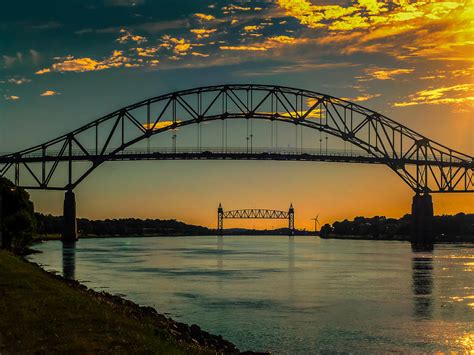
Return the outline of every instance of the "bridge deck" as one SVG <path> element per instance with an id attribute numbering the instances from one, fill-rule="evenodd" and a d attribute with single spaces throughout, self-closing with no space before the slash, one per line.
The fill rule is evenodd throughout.
<path id="1" fill-rule="evenodd" d="M 108 156 L 107 160 L 114 161 L 157 160 L 265 160 L 288 161 L 318 161 L 377 164 L 426 164 L 440 165 L 444 163 L 434 159 L 430 160 L 402 159 L 382 157 L 377 157 L 365 151 L 359 150 L 327 149 L 269 148 L 236 148 L 204 147 L 194 148 L 144 148 L 126 149 Z M 61 156 L 58 151 L 49 151 L 44 155 L 35 152 L 21 156 L 21 162 L 30 163 L 64 161 L 69 161 L 70 157 L 66 155 Z M 82 150 L 72 150 L 72 161 L 100 161 L 104 156 L 100 154 L 87 154 Z M 15 163 L 16 157 L 12 154 L 0 155 L 0 164 Z M 458 162 L 446 162 L 446 165 L 456 166 Z M 106 153 L 113 153 L 113 149 Z M 466 163 L 459 163 L 463 167 Z"/>

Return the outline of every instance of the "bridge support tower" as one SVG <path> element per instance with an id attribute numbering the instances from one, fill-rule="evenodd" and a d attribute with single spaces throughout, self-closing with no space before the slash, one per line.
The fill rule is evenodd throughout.
<path id="1" fill-rule="evenodd" d="M 218 236 L 222 236 L 223 234 L 223 209 L 221 204 L 220 202 L 218 209 L 218 215 L 217 232 Z"/>
<path id="2" fill-rule="evenodd" d="M 295 229 L 294 216 L 294 209 L 291 203 L 290 206 L 288 213 L 289 231 L 289 236 L 293 236 L 294 234 Z"/>
<path id="3" fill-rule="evenodd" d="M 433 225 L 432 227 L 433 217 L 433 206 L 432 197 L 427 193 L 422 194 L 417 194 L 413 197 L 412 206 L 412 211 L 411 240 L 413 244 L 433 244 L 434 242 Z"/>
<path id="4" fill-rule="evenodd" d="M 63 214 L 63 231 L 62 238 L 63 242 L 74 242 L 78 240 L 77 231 L 76 208 L 75 194 L 72 190 L 68 190 L 65 194 Z"/>

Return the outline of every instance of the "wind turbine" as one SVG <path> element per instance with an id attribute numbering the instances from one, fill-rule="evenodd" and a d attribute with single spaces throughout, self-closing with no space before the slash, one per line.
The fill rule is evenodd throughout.
<path id="1" fill-rule="evenodd" d="M 311 219 L 314 220 L 314 227 L 315 225 L 314 229 L 316 235 L 317 232 L 317 228 L 319 224 L 320 225 L 318 218 L 319 218 L 319 214 L 314 218 Z"/>

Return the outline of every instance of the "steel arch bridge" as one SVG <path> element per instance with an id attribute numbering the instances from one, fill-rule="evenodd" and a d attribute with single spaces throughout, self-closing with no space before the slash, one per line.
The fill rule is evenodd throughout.
<path id="1" fill-rule="evenodd" d="M 0 156 L 0 176 L 12 177 L 16 185 L 29 189 L 65 190 L 65 219 L 70 218 L 70 234 L 75 235 L 75 198 L 72 190 L 104 162 L 122 160 L 208 159 L 303 160 L 385 164 L 393 171 L 416 193 L 415 197 L 424 196 L 413 200 L 412 214 L 428 217 L 433 214 L 430 193 L 474 192 L 474 158 L 429 139 L 421 134 L 379 113 L 354 103 L 328 95 L 302 89 L 269 85 L 239 84 L 202 87 L 170 93 L 145 100 L 119 109 L 64 135 L 27 149 Z M 245 151 L 225 147 L 206 149 L 202 147 L 200 132 L 203 124 L 214 121 L 228 122 L 239 119 L 254 121 L 281 122 L 330 135 L 357 147 L 358 152 L 340 152 L 275 149 L 253 149 L 252 144 Z M 160 133 L 171 132 L 188 125 L 198 125 L 198 149 L 177 149 L 175 138 L 171 150 L 136 149 L 139 144 Z M 88 167 L 80 172 L 78 168 L 88 162 Z M 425 219 L 420 217 L 421 225 Z"/>
<path id="2" fill-rule="evenodd" d="M 474 192 L 474 158 L 433 141 L 384 115 L 345 100 L 311 91 L 287 87 L 249 84 L 245 85 L 227 85 L 204 87 L 176 92 L 152 98 L 124 107 L 64 135 L 41 144 L 18 152 L 0 156 L 0 177 L 11 173 L 16 184 L 29 189 L 43 189 L 72 190 L 94 170 L 106 161 L 122 160 L 169 159 L 261 159 L 284 160 L 313 160 L 384 164 L 400 176 L 405 183 L 417 193 Z M 350 155 L 324 152 L 312 153 L 304 150 L 288 151 L 271 149 L 247 151 L 198 149 L 182 151 L 175 147 L 170 151 L 131 150 L 136 143 L 166 131 L 172 131 L 184 126 L 218 120 L 232 120 L 236 119 L 253 119 L 284 122 L 323 132 L 341 139 L 357 147 L 360 151 Z M 62 163 L 67 164 L 66 182 L 54 178 L 60 175 L 58 167 Z M 74 168 L 76 162 L 90 162 L 89 168 L 80 174 Z M 28 177 L 31 183 L 24 183 L 22 177 Z"/>
<path id="3" fill-rule="evenodd" d="M 225 211 L 220 203 L 217 212 L 217 229 L 218 235 L 223 235 L 224 227 L 223 220 L 226 219 L 284 219 L 288 220 L 288 229 L 289 235 L 294 235 L 295 226 L 294 209 L 292 203 L 287 211 L 264 209 L 249 209 L 233 210 Z"/>

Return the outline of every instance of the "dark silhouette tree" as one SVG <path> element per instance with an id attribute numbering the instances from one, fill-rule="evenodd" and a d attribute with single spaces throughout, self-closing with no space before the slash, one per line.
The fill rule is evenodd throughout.
<path id="1" fill-rule="evenodd" d="M 2 205 L 1 227 L 3 232 L 3 247 L 18 252 L 22 252 L 32 240 L 32 236 L 35 231 L 36 221 L 34 214 L 34 207 L 29 195 L 24 189 L 16 187 L 11 181 L 5 178 L 0 178 L 0 190 Z"/>
<path id="2" fill-rule="evenodd" d="M 320 231 L 320 235 L 323 237 L 327 236 L 328 235 L 333 232 L 333 228 L 328 224 L 327 223 L 323 225 Z"/>

